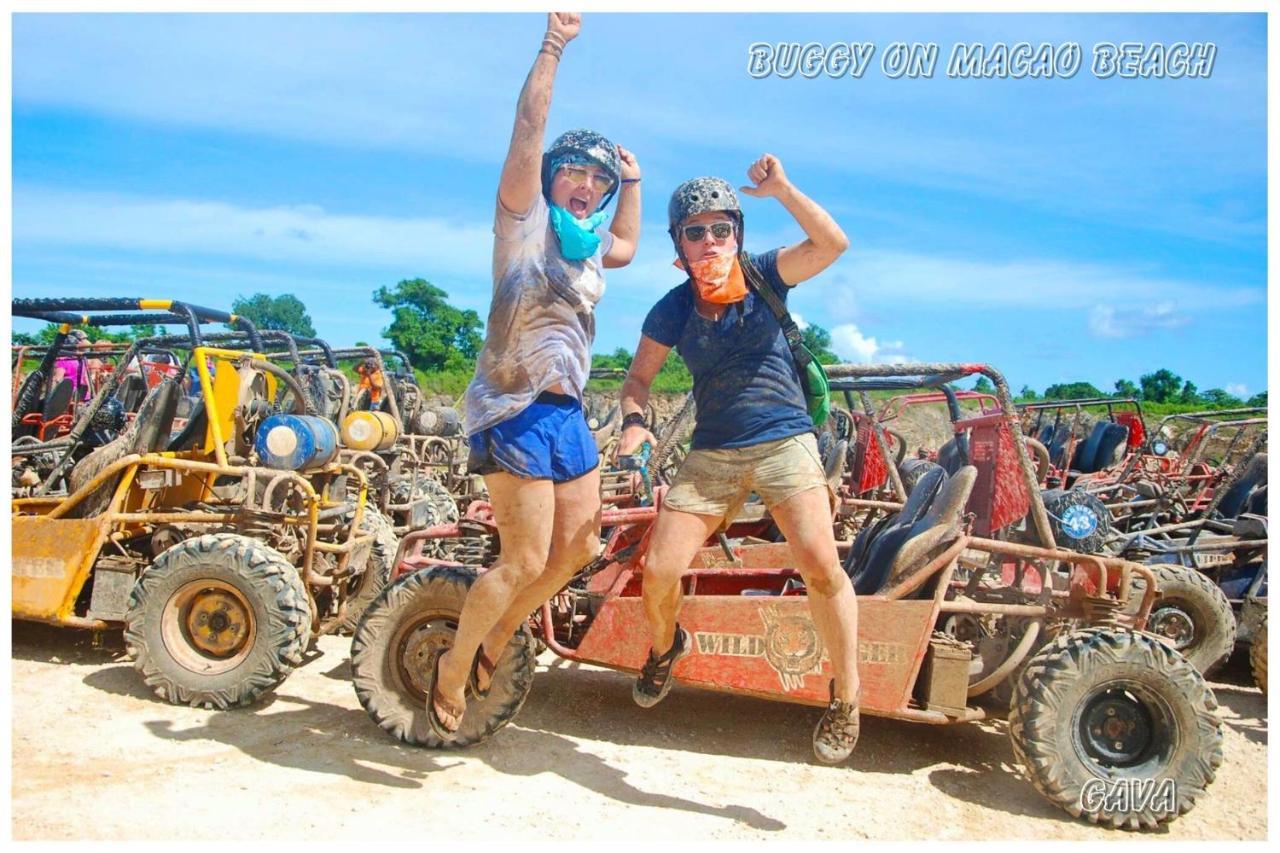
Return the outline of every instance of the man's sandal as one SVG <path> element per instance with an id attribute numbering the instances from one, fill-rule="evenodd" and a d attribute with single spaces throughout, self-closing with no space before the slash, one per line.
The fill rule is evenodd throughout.
<path id="1" fill-rule="evenodd" d="M 859 737 L 860 729 L 859 709 L 861 689 L 853 701 L 847 702 L 836 699 L 834 680 L 829 684 L 830 702 L 823 716 L 814 730 L 813 739 L 813 750 L 816 758 L 821 763 L 833 765 L 843 762 L 853 751 Z"/>
<path id="2" fill-rule="evenodd" d="M 498 663 L 490 659 L 485 652 L 483 644 L 481 644 L 477 651 L 469 677 L 468 686 L 475 697 L 481 699 L 486 698 L 489 694 L 492 687 L 495 674 L 498 668 Z M 486 687 L 481 692 L 478 675 L 482 670 L 487 679 Z"/>
<path id="3" fill-rule="evenodd" d="M 465 708 L 460 710 L 443 702 L 438 692 L 439 666 L 440 660 L 443 656 L 444 649 L 435 655 L 432 666 L 432 674 L 428 689 L 428 698 L 426 703 L 426 713 L 429 726 L 434 734 L 440 739 L 447 742 L 453 740 L 457 733 L 457 729 L 449 729 L 440 718 L 436 710 L 438 706 L 450 712 L 452 716 L 459 718 L 459 727 Z"/>
<path id="4" fill-rule="evenodd" d="M 633 700 L 642 707 L 648 708 L 657 704 L 667 695 L 674 683 L 671 673 L 675 663 L 690 651 L 693 641 L 688 632 L 676 624 L 675 640 L 671 648 L 661 656 L 656 655 L 651 648 L 641 673 L 633 685 Z"/>

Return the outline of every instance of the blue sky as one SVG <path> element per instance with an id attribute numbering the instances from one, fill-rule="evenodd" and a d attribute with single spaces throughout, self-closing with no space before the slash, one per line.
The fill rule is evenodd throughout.
<path id="1" fill-rule="evenodd" d="M 1083 379 L 1102 387 L 1165 366 L 1207 388 L 1252 394 L 1266 386 L 1266 21 L 1263 15 L 587 15 L 558 76 L 548 134 L 579 125 L 596 128 L 635 151 L 643 168 L 643 229 L 637 261 L 611 273 L 598 316 L 597 351 L 634 347 L 648 306 L 679 281 L 665 229 L 666 200 L 677 182 L 712 173 L 741 185 L 748 164 L 766 150 L 780 157 L 795 184 L 829 209 L 850 236 L 853 246 L 836 265 L 792 294 L 793 310 L 833 331 L 837 352 L 851 360 L 988 361 L 1017 387 Z M 421 275 L 485 316 L 490 285 L 492 207 L 518 91 L 541 39 L 543 15 L 60 15 L 13 17 L 13 294 L 171 296 L 225 308 L 238 294 L 293 292 L 305 301 L 320 333 L 336 344 L 375 339 L 390 317 L 369 298 L 375 288 Z M 1082 44 L 1086 66 L 1071 80 L 986 80 L 886 78 L 876 59 L 862 79 L 752 79 L 746 72 L 751 42 L 870 41 L 882 52 L 893 41 L 936 42 L 944 64 L 953 43 L 1023 41 Z M 1097 42 L 1215 42 L 1218 56 L 1209 79 L 1097 79 L 1088 72 L 1089 50 Z M 745 198 L 748 249 L 759 250 L 799 240 L 802 233 L 774 201 Z"/>

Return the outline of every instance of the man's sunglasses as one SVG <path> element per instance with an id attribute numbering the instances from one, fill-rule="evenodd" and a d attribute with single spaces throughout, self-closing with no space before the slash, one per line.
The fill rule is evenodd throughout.
<path id="1" fill-rule="evenodd" d="M 734 232 L 734 226 L 727 222 L 717 222 L 710 225 L 690 225 L 682 228 L 685 239 L 692 243 L 701 242 L 709 229 L 716 240 L 721 241 L 728 239 Z"/>
<path id="2" fill-rule="evenodd" d="M 563 177 L 575 186 L 581 186 L 590 182 L 591 189 L 602 194 L 610 190 L 614 184 L 613 179 L 607 175 L 576 166 L 562 166 L 561 171 Z"/>

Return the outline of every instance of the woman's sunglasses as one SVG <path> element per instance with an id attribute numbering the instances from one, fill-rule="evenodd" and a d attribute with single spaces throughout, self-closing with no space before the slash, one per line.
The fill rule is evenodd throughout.
<path id="1" fill-rule="evenodd" d="M 590 182 L 591 189 L 602 194 L 610 190 L 614 183 L 613 179 L 607 175 L 576 166 L 562 166 L 561 171 L 563 177 L 575 186 L 581 186 Z"/>
<path id="2" fill-rule="evenodd" d="M 734 226 L 727 222 L 717 222 L 710 225 L 690 225 L 682 228 L 685 239 L 693 243 L 702 241 L 709 229 L 716 240 L 721 241 L 728 239 L 734 233 Z"/>

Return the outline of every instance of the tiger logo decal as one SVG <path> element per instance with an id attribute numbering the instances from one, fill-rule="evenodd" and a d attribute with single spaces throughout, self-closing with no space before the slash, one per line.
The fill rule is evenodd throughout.
<path id="1" fill-rule="evenodd" d="M 778 673 L 784 690 L 788 691 L 801 689 L 804 676 L 820 672 L 825 650 L 809 616 L 798 614 L 781 614 L 776 606 L 764 605 L 760 611 L 765 627 L 764 655 L 770 666 Z"/>

